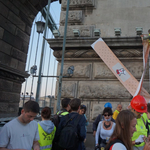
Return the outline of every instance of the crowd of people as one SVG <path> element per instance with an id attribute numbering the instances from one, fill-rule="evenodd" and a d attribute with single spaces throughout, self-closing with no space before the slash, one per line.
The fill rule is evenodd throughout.
<path id="1" fill-rule="evenodd" d="M 62 109 L 52 117 L 51 113 L 51 109 L 48 107 L 43 108 L 41 112 L 41 121 L 39 122 L 35 121 L 34 119 L 39 112 L 39 106 L 37 102 L 33 101 L 29 101 L 25 103 L 21 111 L 21 115 L 9 122 L 4 125 L 0 132 L 0 150 L 6 150 L 10 149 L 21 150 L 60 150 L 84 150 L 87 148 L 85 146 L 87 127 L 89 123 L 86 117 L 86 106 L 81 104 L 81 100 L 76 98 L 73 99 L 65 98 L 61 100 Z M 93 135 L 95 139 L 95 150 L 149 150 L 150 148 L 150 103 L 147 104 L 143 96 L 138 95 L 131 100 L 130 105 L 127 110 L 122 110 L 122 105 L 118 104 L 116 109 L 113 113 L 112 108 L 112 104 L 108 102 L 104 105 L 104 108 L 102 114 L 99 114 L 93 123 Z"/>

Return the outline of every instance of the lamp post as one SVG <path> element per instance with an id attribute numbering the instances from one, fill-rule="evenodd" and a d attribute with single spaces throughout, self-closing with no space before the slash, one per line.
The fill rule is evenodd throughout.
<path id="1" fill-rule="evenodd" d="M 65 27 L 64 34 L 63 43 L 62 58 L 61 63 L 61 67 L 59 79 L 58 89 L 57 102 L 57 111 L 61 110 L 60 109 L 60 104 L 61 96 L 62 84 L 63 72 L 64 58 L 65 50 L 66 38 L 67 30 L 68 16 L 69 8 L 70 0 L 67 0 L 67 8 L 66 12 Z"/>
<path id="2" fill-rule="evenodd" d="M 43 62 L 43 58 L 45 45 L 45 39 L 47 30 L 48 22 L 48 17 L 50 6 L 51 0 L 48 0 L 48 8 L 47 9 L 46 20 L 44 33 L 42 45 L 41 57 L 40 62 L 39 72 L 38 79 L 37 87 L 36 96 L 36 102 L 40 101 L 39 100 L 40 91 L 41 85 L 41 75 Z"/>

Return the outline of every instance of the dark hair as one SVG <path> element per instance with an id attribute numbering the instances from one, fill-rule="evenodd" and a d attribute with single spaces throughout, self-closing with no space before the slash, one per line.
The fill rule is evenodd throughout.
<path id="1" fill-rule="evenodd" d="M 131 122 L 134 118 L 136 118 L 134 114 L 134 113 L 129 110 L 125 110 L 121 111 L 118 115 L 116 120 L 116 124 L 113 134 L 111 136 L 107 146 L 106 145 L 106 149 L 109 145 L 115 138 L 121 140 L 124 144 L 127 149 L 128 150 L 132 150 L 132 145 L 130 132 L 126 132 L 129 131 Z"/>
<path id="2" fill-rule="evenodd" d="M 43 108 L 41 112 L 41 116 L 45 119 L 50 119 L 51 113 L 51 109 L 48 107 L 44 107 L 46 108 Z"/>
<path id="3" fill-rule="evenodd" d="M 105 107 L 107 108 L 104 108 L 102 115 L 105 115 L 103 114 L 108 113 L 108 115 L 113 115 L 112 109 L 109 107 Z"/>
<path id="4" fill-rule="evenodd" d="M 23 108 L 25 111 L 26 112 L 30 112 L 30 111 L 34 113 L 39 113 L 39 104 L 37 102 L 30 100 L 28 101 L 24 104 Z"/>
<path id="5" fill-rule="evenodd" d="M 150 114 L 150 103 L 148 103 L 147 106 L 147 112 L 149 112 Z"/>
<path id="6" fill-rule="evenodd" d="M 80 109 L 84 109 L 85 111 L 86 114 L 86 106 L 84 105 L 80 105 Z"/>
<path id="7" fill-rule="evenodd" d="M 71 99 L 69 98 L 65 98 L 61 100 L 61 102 L 62 108 L 66 108 L 68 105 Z"/>
<path id="8" fill-rule="evenodd" d="M 150 29 L 148 31 L 150 34 Z"/>
<path id="9" fill-rule="evenodd" d="M 72 111 L 77 111 L 78 110 L 80 105 L 81 105 L 81 103 L 80 99 L 75 98 L 71 100 L 69 104 L 71 108 Z"/>

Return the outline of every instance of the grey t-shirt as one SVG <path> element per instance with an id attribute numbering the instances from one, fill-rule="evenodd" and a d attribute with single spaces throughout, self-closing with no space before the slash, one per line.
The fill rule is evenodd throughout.
<path id="1" fill-rule="evenodd" d="M 16 118 L 6 124 L 5 125 L 1 130 L 0 133 L 0 147 L 4 147 L 10 149 L 22 149 L 31 150 L 33 145 L 33 141 L 38 141 L 39 139 L 38 126 L 36 121 L 31 121 L 30 123 L 26 124 L 21 123 L 18 119 L 19 118 Z"/>

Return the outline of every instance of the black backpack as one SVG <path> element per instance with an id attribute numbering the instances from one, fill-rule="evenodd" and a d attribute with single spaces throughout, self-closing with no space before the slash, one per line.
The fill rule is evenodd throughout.
<path id="1" fill-rule="evenodd" d="M 51 120 L 54 124 L 56 128 L 58 127 L 60 120 L 61 116 L 62 118 L 61 114 L 65 111 L 60 111 L 59 113 L 54 115 L 51 119 Z"/>
<path id="2" fill-rule="evenodd" d="M 69 115 L 64 116 L 66 117 L 66 123 L 62 130 L 61 131 L 59 138 L 58 144 L 61 148 L 66 149 L 75 149 L 78 145 L 79 140 L 78 137 L 77 130 L 77 126 L 79 121 L 82 116 L 80 115 L 79 114 L 75 122 L 74 123 L 74 124 L 69 123 L 74 119 L 74 118 L 76 115 L 76 114 L 70 118 L 69 119 Z"/>

